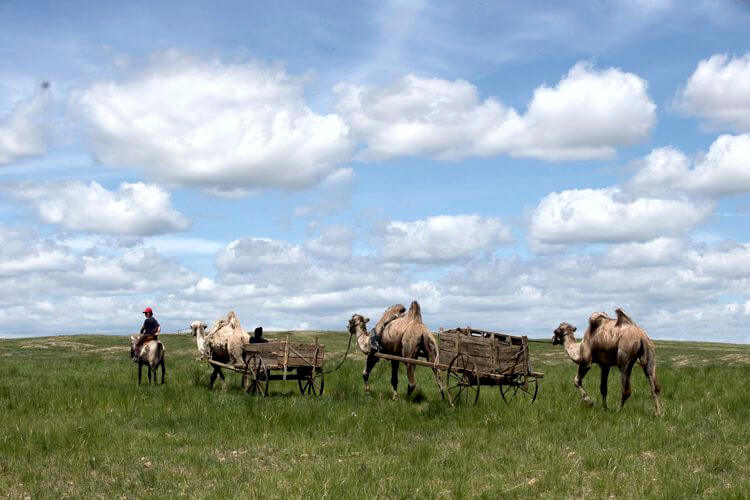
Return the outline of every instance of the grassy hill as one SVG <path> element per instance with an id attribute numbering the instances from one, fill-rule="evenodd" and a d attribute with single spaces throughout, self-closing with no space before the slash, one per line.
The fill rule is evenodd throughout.
<path id="1" fill-rule="evenodd" d="M 533 368 L 544 373 L 536 403 L 505 405 L 497 388 L 483 387 L 478 405 L 453 408 L 441 400 L 430 370 L 417 367 L 418 389 L 413 399 L 405 398 L 406 376 L 401 368 L 400 401 L 389 400 L 390 367 L 381 361 L 371 376 L 373 395 L 365 396 L 360 375 L 364 358 L 357 351 L 337 372 L 327 375 L 323 397 L 300 396 L 295 382 L 271 382 L 269 398 L 250 398 L 240 388 L 240 375 L 229 374 L 230 390 L 207 389 L 209 366 L 196 360 L 195 340 L 188 335 L 162 335 L 167 351 L 167 383 L 163 386 L 136 386 L 136 367 L 128 360 L 128 338 L 105 336 L 71 336 L 0 341 L 0 495 L 12 497 L 89 497 L 260 496 L 272 498 L 310 496 L 426 497 L 571 496 L 743 497 L 750 489 L 750 346 L 669 342 L 657 342 L 657 368 L 666 414 L 656 418 L 645 378 L 637 366 L 633 374 L 633 394 L 622 413 L 601 410 L 596 366 L 584 383 L 598 406 L 586 408 L 571 382 L 576 370 L 558 345 L 531 343 Z M 339 332 L 296 332 L 292 338 L 311 340 L 316 334 L 327 347 L 328 367 L 333 367 L 344 352 L 349 335 Z M 619 371 L 610 373 L 610 406 L 616 408 L 619 397 Z"/>

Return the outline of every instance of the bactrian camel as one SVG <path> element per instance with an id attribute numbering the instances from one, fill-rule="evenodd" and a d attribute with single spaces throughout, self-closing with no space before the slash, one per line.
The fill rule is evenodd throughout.
<path id="1" fill-rule="evenodd" d="M 200 321 L 195 321 L 191 323 L 191 327 L 192 335 L 196 338 L 196 342 L 199 353 L 202 359 L 210 359 L 210 349 L 206 340 L 205 331 L 207 327 L 207 323 Z"/>
<path id="2" fill-rule="evenodd" d="M 631 394 L 630 378 L 634 363 L 639 362 L 649 382 L 657 413 L 661 415 L 662 409 L 659 397 L 660 387 L 655 374 L 656 364 L 653 344 L 644 331 L 626 314 L 620 308 L 616 309 L 617 319 L 609 318 L 604 312 L 596 312 L 589 317 L 589 324 L 582 342 L 576 342 L 574 335 L 576 327 L 564 322 L 554 331 L 553 344 L 563 344 L 568 357 L 578 365 L 578 371 L 574 379 L 574 384 L 580 392 L 585 403 L 592 406 L 593 402 L 582 386 L 582 381 L 594 362 L 601 367 L 600 387 L 604 408 L 607 409 L 607 384 L 610 367 L 617 366 L 621 372 L 622 392 L 619 409 L 620 411 Z"/>
<path id="3" fill-rule="evenodd" d="M 222 363 L 234 365 L 243 362 L 242 355 L 242 346 L 250 341 L 250 336 L 242 327 L 234 311 L 229 311 L 226 318 L 221 318 L 216 321 L 207 335 L 204 335 L 206 324 L 196 320 L 191 325 L 191 329 L 196 338 L 198 349 L 202 356 Z M 213 369 L 210 380 L 210 388 L 215 382 L 217 375 L 221 380 L 223 389 L 226 389 L 225 377 L 220 367 L 212 365 Z"/>
<path id="4" fill-rule="evenodd" d="M 165 347 L 159 340 L 149 340 L 141 345 L 137 356 L 138 370 L 138 384 L 141 385 L 142 373 L 142 368 L 144 365 L 148 367 L 148 380 L 151 384 L 153 374 L 153 382 L 156 383 L 157 379 L 158 368 L 161 367 L 161 384 L 165 383 Z M 131 357 L 133 356 L 133 352 L 140 335 L 131 335 Z"/>
<path id="5" fill-rule="evenodd" d="M 386 310 L 375 328 L 381 348 L 382 353 L 415 359 L 421 354 L 434 364 L 438 357 L 438 347 L 435 338 L 422 321 L 421 310 L 417 302 L 413 301 L 408 311 L 404 315 L 405 307 L 399 304 L 390 307 Z M 349 321 L 348 328 L 349 332 L 356 335 L 359 348 L 367 355 L 365 367 L 362 373 L 365 386 L 365 391 L 369 394 L 369 374 L 379 359 L 375 355 L 375 351 L 371 349 L 370 338 L 366 325 L 369 319 L 355 313 Z M 399 361 L 391 361 L 391 375 L 392 395 L 393 399 L 397 399 Z M 414 390 L 416 383 L 414 373 L 415 365 L 407 363 L 407 375 L 409 383 L 406 395 L 411 395 Z M 437 369 L 433 368 L 436 380 L 443 395 L 444 388 Z"/>

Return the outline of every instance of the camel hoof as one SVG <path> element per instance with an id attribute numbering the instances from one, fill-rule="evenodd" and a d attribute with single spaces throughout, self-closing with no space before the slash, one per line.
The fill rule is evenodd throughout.
<path id="1" fill-rule="evenodd" d="M 594 405 L 593 401 L 591 399 L 587 398 L 585 398 L 584 400 L 583 398 L 583 403 L 588 407 L 593 407 Z"/>
<path id="2" fill-rule="evenodd" d="M 399 397 L 397 393 L 393 393 L 391 398 L 393 402 L 394 401 L 396 401 L 400 398 Z"/>

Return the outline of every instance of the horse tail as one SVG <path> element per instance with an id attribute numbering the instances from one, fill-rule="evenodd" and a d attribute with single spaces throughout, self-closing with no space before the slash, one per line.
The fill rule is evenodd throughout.
<path id="1" fill-rule="evenodd" d="M 416 322 L 422 323 L 421 307 L 417 301 L 412 301 L 412 302 L 406 316 L 409 320 L 414 321 L 418 321 Z"/>

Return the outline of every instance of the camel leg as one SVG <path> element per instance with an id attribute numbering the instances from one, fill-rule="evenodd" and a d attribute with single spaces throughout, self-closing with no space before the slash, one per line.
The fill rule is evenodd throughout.
<path id="1" fill-rule="evenodd" d="M 602 398 L 603 406 L 606 411 L 607 408 L 607 399 L 608 383 L 608 379 L 610 368 L 610 366 L 601 365 L 601 371 L 600 390 Z"/>
<path id="2" fill-rule="evenodd" d="M 649 382 L 652 396 L 656 406 L 656 414 L 660 416 L 664 413 L 660 401 L 659 394 L 661 389 L 655 374 L 655 363 L 653 359 L 653 351 L 649 355 L 649 359 L 647 363 L 642 365 L 643 370 Z"/>
<path id="3" fill-rule="evenodd" d="M 398 388 L 398 374 L 400 365 L 398 361 L 391 360 L 391 378 L 392 392 L 392 399 L 394 400 L 398 399 L 397 386 Z"/>
<path id="4" fill-rule="evenodd" d="M 635 359 L 626 361 L 625 365 L 620 366 L 621 373 L 622 387 L 622 396 L 620 405 L 618 411 L 621 411 L 626 401 L 630 396 L 632 391 L 631 390 L 630 378 L 631 378 L 632 369 L 635 363 Z"/>
<path id="5" fill-rule="evenodd" d="M 210 380 L 209 388 L 212 388 L 218 375 L 221 380 L 222 384 L 222 390 L 226 392 L 227 388 L 224 375 L 220 368 L 216 366 L 213 366 L 213 370 Z"/>
<path id="6" fill-rule="evenodd" d="M 593 402 L 582 386 L 582 381 L 585 376 L 590 369 L 590 365 L 586 364 L 579 364 L 577 374 L 574 378 L 573 382 L 575 386 L 579 391 L 584 401 L 587 405 L 592 406 Z"/>
<path id="7" fill-rule="evenodd" d="M 427 356 L 428 361 L 432 363 L 436 362 L 439 354 L 437 346 L 435 342 L 432 338 L 423 338 L 422 344 Z M 437 383 L 441 393 L 441 398 L 445 399 L 445 389 L 442 378 L 441 379 L 439 371 L 433 364 L 433 372 Z"/>
<path id="8" fill-rule="evenodd" d="M 370 393 L 369 380 L 369 374 L 379 359 L 372 354 L 368 354 L 365 367 L 362 374 L 365 386 L 365 393 L 368 394 Z"/>
<path id="9" fill-rule="evenodd" d="M 407 396 L 410 396 L 414 390 L 416 385 L 415 374 L 416 365 L 412 364 L 408 364 L 406 369 L 407 373 L 408 383 L 407 392 Z"/>

